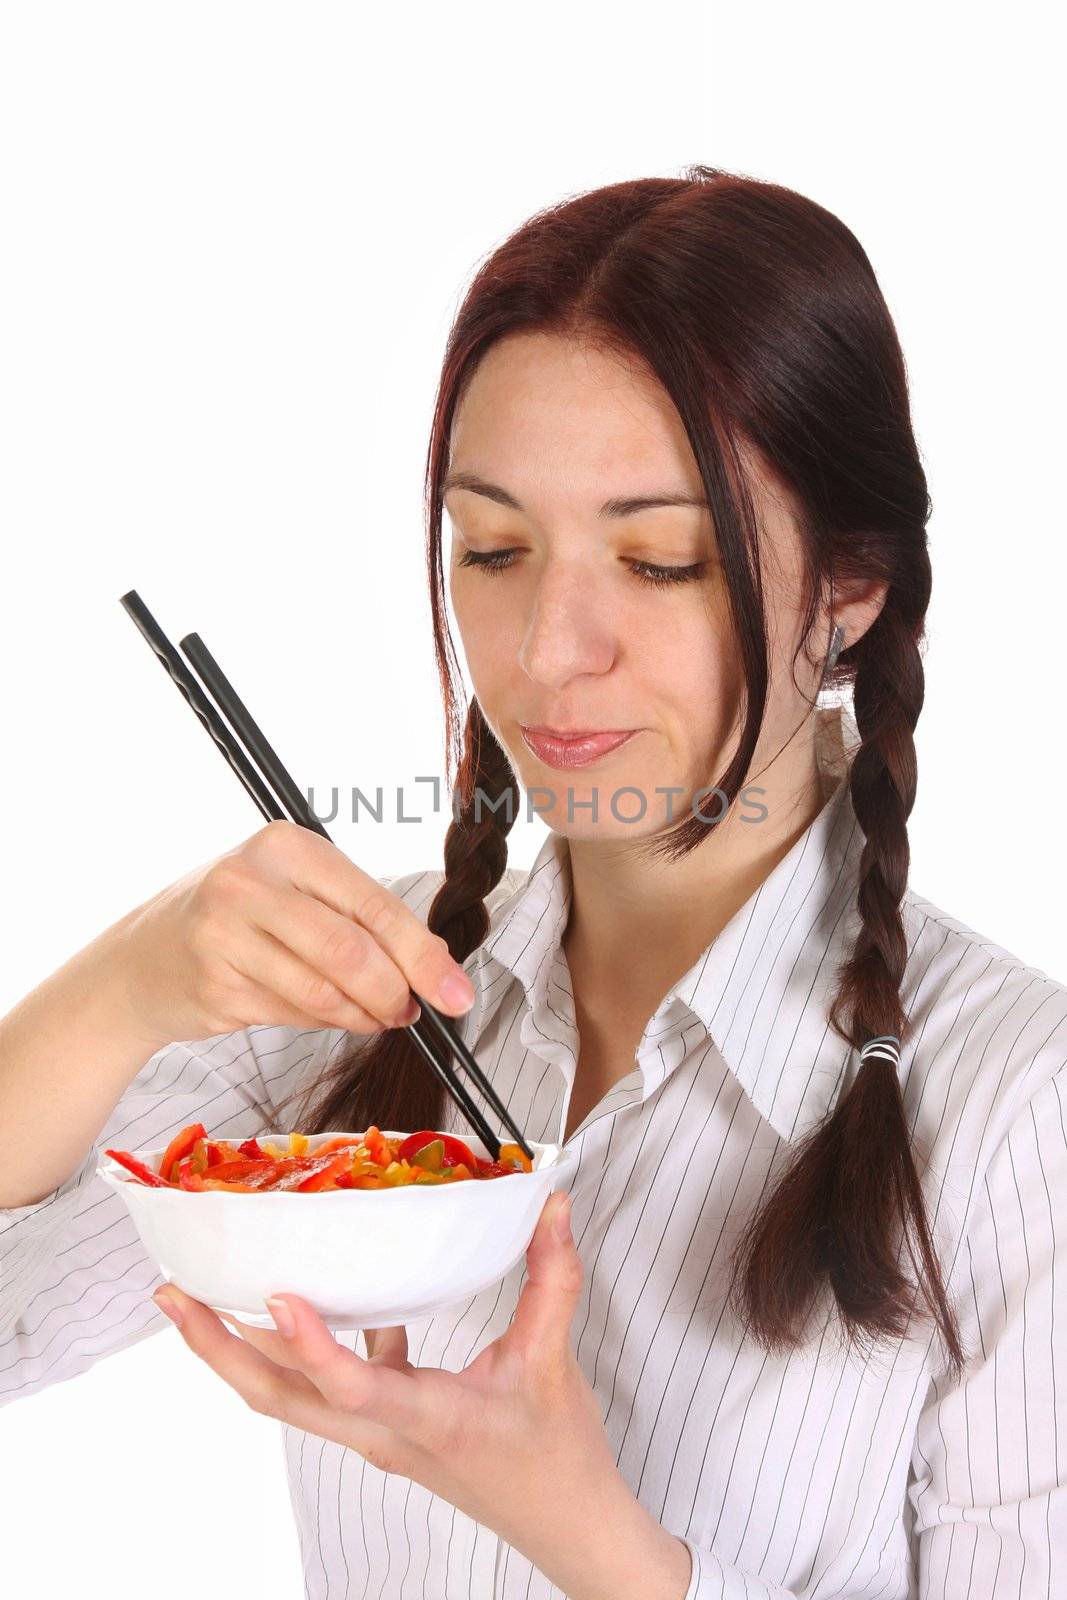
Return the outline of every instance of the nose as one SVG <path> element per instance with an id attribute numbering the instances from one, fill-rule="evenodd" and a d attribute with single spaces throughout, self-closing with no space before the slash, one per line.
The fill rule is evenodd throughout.
<path id="1" fill-rule="evenodd" d="M 617 640 L 611 620 L 597 600 L 595 585 L 581 580 L 573 567 L 549 563 L 540 576 L 519 655 L 519 665 L 532 681 L 551 689 L 562 687 L 573 677 L 584 674 L 603 674 L 611 669 L 617 654 Z"/>

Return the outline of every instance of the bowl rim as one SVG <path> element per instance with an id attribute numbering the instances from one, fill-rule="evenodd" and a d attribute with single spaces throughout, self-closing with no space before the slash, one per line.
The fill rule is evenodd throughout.
<path id="1" fill-rule="evenodd" d="M 228 1193 L 223 1189 L 200 1191 L 144 1184 L 120 1164 L 101 1150 L 101 1158 L 95 1169 L 97 1174 L 116 1189 L 129 1189 L 152 1195 L 198 1195 L 200 1199 L 231 1201 L 254 1199 L 331 1201 L 341 1198 L 345 1200 L 357 1195 L 380 1200 L 387 1196 L 417 1190 L 422 1194 L 465 1190 L 472 1186 L 464 1182 L 440 1185 L 405 1184 L 393 1186 L 386 1190 L 336 1189 L 301 1193 L 294 1189 Z M 557 1142 L 526 1139 L 527 1144 L 534 1150 L 555 1148 L 556 1158 L 535 1170 L 514 1172 L 507 1176 L 523 1179 L 537 1179 L 543 1174 L 559 1171 L 576 1160 L 576 1154 Z M 126 1153 L 147 1164 L 152 1155 L 161 1156 L 168 1147 L 165 1143 L 155 1147 L 139 1147 Z M 341 1136 L 345 1130 L 307 1136 L 324 1139 Z M 397 1137 L 396 1133 L 382 1130 L 385 1137 Z M 256 1137 L 282 1137 L 265 1133 Z M 475 1182 L 473 1188 L 480 1190 L 483 1186 Z"/>

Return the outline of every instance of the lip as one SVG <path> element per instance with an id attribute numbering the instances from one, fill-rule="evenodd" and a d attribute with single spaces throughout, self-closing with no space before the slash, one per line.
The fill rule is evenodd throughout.
<path id="1" fill-rule="evenodd" d="M 519 725 L 523 739 L 534 755 L 546 765 L 556 768 L 574 768 L 589 765 L 615 750 L 641 730 L 585 730 L 567 731 Z"/>

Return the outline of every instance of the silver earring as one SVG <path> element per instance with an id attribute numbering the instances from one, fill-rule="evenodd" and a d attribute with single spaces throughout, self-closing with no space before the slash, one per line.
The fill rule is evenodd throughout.
<path id="1" fill-rule="evenodd" d="M 844 645 L 845 635 L 842 627 L 838 624 L 835 629 L 824 667 L 824 675 L 833 669 Z"/>

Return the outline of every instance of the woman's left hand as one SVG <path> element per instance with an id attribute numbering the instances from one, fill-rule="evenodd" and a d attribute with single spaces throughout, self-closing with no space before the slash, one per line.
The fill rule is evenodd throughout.
<path id="1" fill-rule="evenodd" d="M 239 1325 L 239 1338 L 208 1307 L 169 1284 L 154 1296 L 162 1308 L 168 1298 L 181 1313 L 180 1333 L 191 1350 L 237 1391 L 252 1410 L 353 1449 L 378 1468 L 418 1482 L 531 1557 L 543 1551 L 553 1506 L 573 1505 L 598 1485 L 627 1494 L 607 1439 L 598 1402 L 570 1347 L 570 1330 L 583 1279 L 582 1265 L 569 1228 L 569 1196 L 555 1192 L 547 1199 L 527 1251 L 527 1275 L 511 1326 L 460 1372 L 410 1365 L 404 1326 L 375 1330 L 373 1355 L 368 1361 L 338 1342 L 311 1306 L 295 1294 L 278 1295 L 268 1302 L 279 1332 Z M 560 1239 L 553 1224 L 562 1213 L 565 1231 Z"/>

